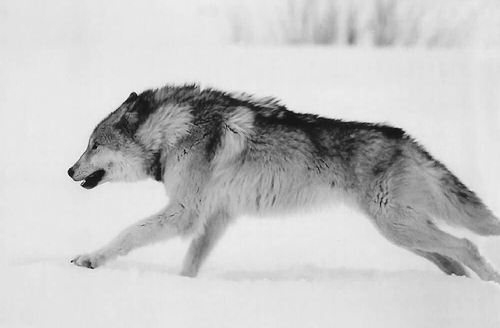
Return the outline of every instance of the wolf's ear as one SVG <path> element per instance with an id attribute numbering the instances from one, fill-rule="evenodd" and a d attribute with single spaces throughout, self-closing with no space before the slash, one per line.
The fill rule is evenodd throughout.
<path id="1" fill-rule="evenodd" d="M 138 97 L 137 93 L 134 92 L 133 91 L 125 101 L 125 103 L 130 102 L 131 102 L 135 101 Z"/>
<path id="2" fill-rule="evenodd" d="M 145 99 L 139 98 L 136 93 L 132 93 L 129 97 L 129 99 L 135 96 L 135 100 L 137 100 L 131 107 L 126 110 L 120 120 L 116 123 L 115 127 L 123 133 L 129 137 L 133 137 L 140 125 L 148 118 L 152 111 L 152 107 L 150 103 Z M 125 101 L 128 102 L 129 100 Z"/>

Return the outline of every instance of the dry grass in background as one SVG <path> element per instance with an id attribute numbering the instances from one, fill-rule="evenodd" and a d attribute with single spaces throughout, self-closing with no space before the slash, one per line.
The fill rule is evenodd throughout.
<path id="1" fill-rule="evenodd" d="M 411 47 L 415 46 L 426 47 L 490 47 L 500 45 L 500 2 L 493 0 L 313 0 L 245 0 L 236 2 L 227 0 L 221 7 L 225 12 L 230 28 L 230 40 L 235 43 L 264 44 L 289 44 L 354 45 L 394 46 Z"/>

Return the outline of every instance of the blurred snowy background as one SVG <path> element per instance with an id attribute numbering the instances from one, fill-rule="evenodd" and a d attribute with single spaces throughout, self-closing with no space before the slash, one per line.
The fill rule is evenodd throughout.
<path id="1" fill-rule="evenodd" d="M 188 241 L 177 240 L 143 249 L 96 270 L 86 270 L 69 265 L 70 258 L 101 246 L 129 224 L 158 210 L 166 201 L 161 184 L 153 183 L 104 185 L 91 191 L 82 189 L 65 174 L 68 168 L 78 159 L 94 126 L 132 92 L 171 83 L 197 82 L 201 85 L 278 97 L 292 110 L 321 114 L 330 117 L 388 123 L 403 127 L 442 161 L 500 216 L 499 170 L 500 162 L 500 3 L 495 0 L 309 0 L 251 0 L 120 1 L 0 1 L 0 170 L 0 327 L 89 327 L 202 327 L 498 327 L 500 323 L 500 286 L 471 279 L 445 276 L 430 263 L 392 245 L 380 236 L 365 218 L 344 206 L 268 220 L 244 218 L 230 229 L 196 280 L 177 276 Z M 472 238 L 492 264 L 500 269 L 500 238 Z"/>

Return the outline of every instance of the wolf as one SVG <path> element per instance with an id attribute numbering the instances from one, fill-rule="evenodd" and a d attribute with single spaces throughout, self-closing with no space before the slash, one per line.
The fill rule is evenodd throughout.
<path id="1" fill-rule="evenodd" d="M 163 183 L 170 202 L 158 212 L 128 227 L 106 245 L 96 251 L 75 257 L 71 262 L 78 266 L 94 269 L 139 247 L 178 236 L 192 237 L 181 271 L 184 276 L 195 277 L 212 250 L 229 225 L 242 215 L 258 216 L 317 206 L 342 198 L 365 214 L 383 236 L 394 244 L 430 261 L 448 275 L 470 276 L 469 268 L 482 280 L 500 283 L 500 276 L 469 239 L 455 237 L 439 228 L 439 222 L 465 228 L 482 236 L 500 235 L 500 222 L 483 203 L 480 198 L 402 129 L 383 124 L 346 121 L 293 112 L 273 98 L 260 98 L 246 94 L 230 93 L 196 85 L 169 85 L 138 94 L 134 92 L 114 111 L 97 125 L 90 137 L 87 148 L 80 158 L 68 171 L 69 176 L 87 190 L 111 181 L 137 181 L 150 178 Z"/>

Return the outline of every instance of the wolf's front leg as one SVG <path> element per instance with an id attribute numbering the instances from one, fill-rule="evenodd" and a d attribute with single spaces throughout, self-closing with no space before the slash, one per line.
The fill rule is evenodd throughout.
<path id="1" fill-rule="evenodd" d="M 158 213 L 140 221 L 130 226 L 124 230 L 108 244 L 92 253 L 80 255 L 74 258 L 71 262 L 76 265 L 93 269 L 119 256 L 124 256 L 134 249 L 139 247 L 186 233 L 194 224 L 193 220 L 194 216 L 189 214 L 189 211 L 182 205 L 178 203 L 168 206 L 163 210 Z"/>
<path id="2" fill-rule="evenodd" d="M 207 218 L 203 231 L 198 236 L 194 238 L 189 247 L 188 252 L 185 258 L 181 275 L 191 277 L 195 277 L 204 261 L 205 261 L 209 254 L 225 231 L 231 219 L 227 212 L 222 210 L 220 210 Z"/>

